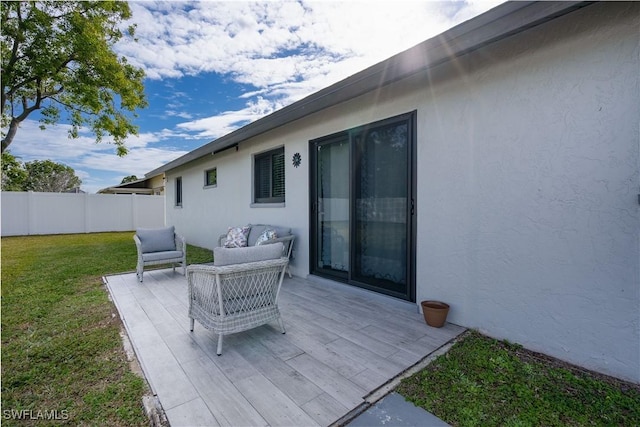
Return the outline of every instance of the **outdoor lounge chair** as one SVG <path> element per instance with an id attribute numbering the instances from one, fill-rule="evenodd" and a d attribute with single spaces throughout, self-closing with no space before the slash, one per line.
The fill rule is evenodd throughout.
<path id="1" fill-rule="evenodd" d="M 214 265 L 190 265 L 187 269 L 187 279 L 188 285 L 190 329 L 193 333 L 195 320 L 218 335 L 217 354 L 222 355 L 222 344 L 224 335 L 240 332 L 277 320 L 283 334 L 285 331 L 278 306 L 278 296 L 288 261 L 287 257 L 282 257 L 282 242 L 277 244 L 233 249 L 221 248 L 214 248 Z"/>
<path id="2" fill-rule="evenodd" d="M 171 227 L 148 229 L 138 228 L 133 238 L 135 242 L 137 250 L 137 263 L 136 272 L 139 282 L 143 282 L 143 271 L 145 266 L 164 264 L 172 264 L 174 273 L 176 265 L 181 265 L 183 275 L 186 274 L 186 243 L 183 237 L 176 234 L 172 225 Z"/>
<path id="3" fill-rule="evenodd" d="M 258 245 L 281 243 L 283 244 L 283 256 L 291 260 L 291 256 L 295 237 L 291 232 L 291 228 L 274 226 L 265 224 L 250 224 L 243 227 L 230 227 L 228 233 L 219 236 L 218 243 L 218 247 L 229 247 L 230 237 L 233 230 L 241 230 L 246 231 L 243 242 L 231 242 L 231 246 L 245 247 L 250 247 Z M 290 278 L 292 275 L 287 266 L 287 271 Z"/>

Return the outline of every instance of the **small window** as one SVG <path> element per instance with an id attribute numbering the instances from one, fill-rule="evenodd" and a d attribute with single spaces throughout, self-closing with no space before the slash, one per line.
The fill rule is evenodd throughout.
<path id="1" fill-rule="evenodd" d="M 182 177 L 177 177 L 175 181 L 175 206 L 182 206 Z"/>
<path id="2" fill-rule="evenodd" d="M 254 156 L 254 203 L 285 203 L 285 170 L 284 147 Z"/>
<path id="3" fill-rule="evenodd" d="M 205 187 L 212 187 L 217 186 L 217 170 L 218 169 L 215 168 L 205 171 Z"/>

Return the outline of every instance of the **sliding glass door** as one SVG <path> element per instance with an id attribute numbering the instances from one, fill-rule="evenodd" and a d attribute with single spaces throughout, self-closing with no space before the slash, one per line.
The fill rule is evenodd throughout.
<path id="1" fill-rule="evenodd" d="M 349 166 L 350 152 L 348 138 L 339 137 L 321 142 L 316 145 L 317 159 L 316 201 L 317 213 L 315 220 L 317 233 L 316 244 L 316 270 L 346 278 L 349 270 L 349 243 L 350 239 L 349 226 Z"/>
<path id="2" fill-rule="evenodd" d="M 409 300 L 415 300 L 415 290 L 413 268 L 414 247 L 413 230 L 414 180 L 413 176 L 414 114 L 409 114 L 375 123 L 311 142 L 312 154 L 311 239 L 312 273 L 338 279 L 351 284 Z"/>

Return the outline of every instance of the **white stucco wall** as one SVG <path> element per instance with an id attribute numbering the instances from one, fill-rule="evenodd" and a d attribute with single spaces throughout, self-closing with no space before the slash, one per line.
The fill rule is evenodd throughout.
<path id="1" fill-rule="evenodd" d="M 433 100 L 421 112 L 419 156 L 418 220 L 420 232 L 417 250 L 418 299 L 435 298 L 451 302 L 450 320 L 578 364 L 638 382 L 640 378 L 639 315 L 640 311 L 638 169 L 640 108 L 638 47 L 640 39 L 639 5 L 597 5 L 578 12 L 585 20 L 568 17 L 528 32 L 528 50 L 514 39 L 489 52 L 495 57 L 510 58 L 481 64 L 463 78 L 433 87 Z M 611 27 L 612 18 L 620 23 Z"/>
<path id="2" fill-rule="evenodd" d="M 640 277 L 639 150 L 640 97 L 639 78 L 640 4 L 603 4 L 589 7 L 486 48 L 446 66 L 393 85 L 240 144 L 239 151 L 228 150 L 167 173 L 167 223 L 176 225 L 192 244 L 212 248 L 227 226 L 253 222 L 291 226 L 298 237 L 292 268 L 295 275 L 308 275 L 309 140 L 406 112 L 417 110 L 417 299 L 445 299 L 452 307 L 448 320 L 602 372 L 640 383 Z M 251 208 L 251 155 L 284 145 L 286 162 L 286 206 L 276 208 Z M 175 176 L 183 178 L 183 208 L 173 208 Z M 218 187 L 203 189 L 205 169 L 218 167 Z M 303 165 L 294 169 L 290 158 L 299 151 Z"/>

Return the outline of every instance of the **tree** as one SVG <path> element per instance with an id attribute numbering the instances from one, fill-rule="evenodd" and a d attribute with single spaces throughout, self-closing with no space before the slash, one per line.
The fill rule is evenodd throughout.
<path id="1" fill-rule="evenodd" d="M 115 44 L 123 35 L 119 25 L 132 16 L 127 2 L 120 1 L 1 1 L 0 5 L 1 21 L 0 52 L 2 64 L 2 97 L 1 101 L 2 127 L 8 129 L 1 142 L 1 152 L 5 151 L 12 142 L 21 122 L 34 112 L 40 110 L 41 128 L 60 122 L 61 110 L 67 113 L 66 120 L 71 124 L 70 137 L 77 138 L 81 127 L 88 127 L 95 135 L 97 143 L 107 134 L 112 135 L 119 156 L 128 153 L 123 141 L 128 135 L 137 134 L 137 128 L 132 122 L 136 109 L 146 107 L 143 82 L 145 72 L 127 63 L 126 58 L 117 56 L 112 49 Z M 134 27 L 128 27 L 128 34 L 133 35 Z"/>
<path id="2" fill-rule="evenodd" d="M 27 175 L 22 191 L 51 192 L 62 192 L 78 188 L 82 182 L 75 174 L 74 169 L 66 165 L 47 160 L 41 161 L 38 160 L 25 163 L 25 168 Z"/>
<path id="3" fill-rule="evenodd" d="M 122 179 L 121 184 L 125 184 L 131 182 L 137 181 L 138 179 L 136 175 L 129 175 L 131 176 L 127 176 Z"/>
<path id="4" fill-rule="evenodd" d="M 27 173 L 21 162 L 16 159 L 9 151 L 2 152 L 2 168 L 1 187 L 3 191 L 22 191 L 27 177 Z"/>
<path id="5" fill-rule="evenodd" d="M 9 151 L 2 152 L 2 191 L 26 191 L 49 192 L 60 192 L 67 191 L 79 188 L 82 182 L 75 174 L 74 169 L 66 165 L 49 160 L 28 162 L 24 164 L 15 158 Z"/>

